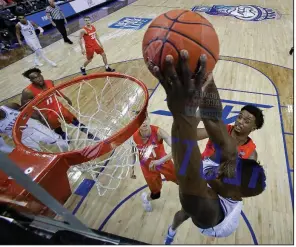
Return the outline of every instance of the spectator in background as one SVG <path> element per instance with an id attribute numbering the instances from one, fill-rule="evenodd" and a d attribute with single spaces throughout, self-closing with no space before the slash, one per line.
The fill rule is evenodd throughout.
<path id="1" fill-rule="evenodd" d="M 46 9 L 46 14 L 48 18 L 54 27 L 56 27 L 63 37 L 65 43 L 73 44 L 73 42 L 68 38 L 67 33 L 65 26 L 66 23 L 67 25 L 67 21 L 64 15 L 59 6 L 56 5 L 54 0 L 49 0 L 49 5 Z"/>

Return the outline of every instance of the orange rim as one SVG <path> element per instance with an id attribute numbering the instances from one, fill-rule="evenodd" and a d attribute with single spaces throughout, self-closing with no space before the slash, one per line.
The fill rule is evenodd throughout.
<path id="1" fill-rule="evenodd" d="M 18 117 L 15 123 L 13 130 L 13 139 L 15 143 L 17 151 L 28 152 L 32 154 L 47 155 L 52 155 L 56 156 L 66 158 L 71 161 L 71 165 L 85 162 L 91 160 L 111 151 L 123 143 L 135 133 L 137 129 L 141 126 L 146 117 L 146 112 L 149 98 L 149 94 L 146 86 L 143 82 L 138 79 L 134 77 L 116 72 L 107 72 L 103 73 L 95 73 L 90 75 L 84 76 L 80 76 L 70 81 L 54 87 L 46 91 L 32 100 L 21 112 Z M 123 78 L 128 79 L 138 84 L 144 91 L 145 98 L 144 101 L 144 105 L 140 112 L 131 122 L 108 138 L 97 143 L 81 149 L 70 151 L 58 153 L 42 152 L 35 151 L 25 146 L 21 141 L 21 132 L 19 126 L 24 126 L 34 111 L 33 107 L 42 101 L 47 96 L 58 90 L 60 90 L 80 82 L 103 77 L 110 77 Z"/>

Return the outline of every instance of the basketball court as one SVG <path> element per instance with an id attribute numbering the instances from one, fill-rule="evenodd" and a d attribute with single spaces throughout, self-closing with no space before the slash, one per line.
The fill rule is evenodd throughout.
<path id="1" fill-rule="evenodd" d="M 263 128 L 252 133 L 251 137 L 256 144 L 260 164 L 264 166 L 267 178 L 267 187 L 265 192 L 258 196 L 245 199 L 239 227 L 235 233 L 226 238 L 217 239 L 203 236 L 189 219 L 178 230 L 174 244 L 293 244 L 293 182 L 294 178 L 293 147 L 293 56 L 288 55 L 293 43 L 293 2 L 249 0 L 245 5 L 238 6 L 237 1 L 228 0 L 220 1 L 203 1 L 197 5 L 196 1 L 142 0 L 124 1 L 126 6 L 98 20 L 96 13 L 89 14 L 98 31 L 110 65 L 118 72 L 133 76 L 145 83 L 149 94 L 148 110 L 152 125 L 157 125 L 170 133 L 173 119 L 167 107 L 165 90 L 149 72 L 143 60 L 142 51 L 142 42 L 143 36 L 152 19 L 163 13 L 177 8 L 193 10 L 203 15 L 212 23 L 218 35 L 220 44 L 220 58 L 214 70 L 214 76 L 223 104 L 223 119 L 225 123 L 232 124 L 241 108 L 245 105 L 251 103 L 263 110 L 265 121 Z M 126 177 L 115 190 L 107 190 L 103 196 L 99 195 L 94 179 L 89 173 L 71 169 L 68 173 L 71 189 L 71 195 L 64 206 L 72 212 L 82 223 L 91 228 L 151 244 L 162 244 L 175 213 L 180 209 L 180 205 L 177 185 L 164 181 L 161 198 L 153 203 L 153 212 L 144 212 L 140 196 L 143 191 L 149 191 L 137 161 L 135 168 L 136 179 Z M 72 46 L 65 45 L 61 40 L 55 41 L 44 48 L 47 57 L 57 63 L 59 67 L 53 68 L 45 65 L 40 68 L 45 79 L 54 80 L 56 86 L 80 76 L 79 70 L 84 60 L 78 41 L 79 31 L 74 29 L 69 37 L 75 42 Z M 19 102 L 21 92 L 30 82 L 21 76 L 25 70 L 30 68 L 34 58 L 32 54 L 3 68 L 0 80 L 0 97 L 1 105 L 6 102 Z M 87 73 L 104 72 L 103 62 L 100 56 L 96 56 L 87 68 Z M 83 95 L 85 111 L 94 107 L 93 102 L 87 100 L 87 89 Z M 67 95 L 74 103 L 77 99 L 77 89 L 65 91 Z M 81 28 L 83 24 L 80 20 L 68 25 L 75 25 Z M 200 142 L 200 150 L 204 150 L 207 139 Z M 50 31 L 47 35 L 49 39 L 53 35 Z"/>

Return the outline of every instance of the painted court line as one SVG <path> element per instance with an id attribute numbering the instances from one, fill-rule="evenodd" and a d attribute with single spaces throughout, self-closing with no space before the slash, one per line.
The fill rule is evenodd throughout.
<path id="1" fill-rule="evenodd" d="M 102 231 L 104 227 L 110 219 L 121 206 L 125 203 L 131 198 L 144 189 L 148 187 L 147 183 L 146 185 L 143 186 L 139 188 L 126 197 L 118 204 L 116 206 L 109 214 L 104 220 L 98 229 L 100 231 Z M 258 242 L 254 231 L 251 225 L 243 211 L 241 211 L 241 215 L 243 218 L 249 230 L 254 243 L 254 245 L 258 245 Z M 163 179 L 161 180 L 164 182 L 167 180 Z"/>
<path id="2" fill-rule="evenodd" d="M 264 93 L 249 91 L 243 90 L 239 90 L 224 88 L 217 88 L 217 89 L 226 91 L 241 92 L 253 94 L 263 95 L 270 96 L 278 96 L 275 94 Z"/>
<path id="3" fill-rule="evenodd" d="M 295 135 L 292 133 L 288 132 L 284 132 L 285 135 Z"/>
<path id="4" fill-rule="evenodd" d="M 282 137 L 284 146 L 285 157 L 286 161 L 286 166 L 288 177 L 289 186 L 290 192 L 290 196 L 292 205 L 292 209 L 294 212 L 294 194 L 293 189 L 291 176 L 289 170 L 290 169 L 288 157 L 287 146 L 284 133 L 284 127 L 282 115 L 282 111 L 280 103 L 280 99 L 277 87 L 276 86 L 272 80 L 265 74 L 252 66 L 245 64 L 241 62 L 223 59 L 223 61 L 227 61 L 236 63 L 244 65 L 252 68 L 260 73 L 267 78 L 274 87 L 275 91 L 276 89 L 276 94 L 278 106 L 280 120 L 282 133 Z"/>

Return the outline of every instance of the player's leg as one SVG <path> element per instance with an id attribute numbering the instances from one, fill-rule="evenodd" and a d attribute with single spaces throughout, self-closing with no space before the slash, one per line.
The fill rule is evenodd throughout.
<path id="1" fill-rule="evenodd" d="M 109 65 L 108 63 L 106 54 L 104 52 L 100 54 L 102 56 L 104 64 L 105 64 L 105 70 L 108 72 L 114 72 L 115 70 L 116 69 L 112 69 Z"/>
<path id="2" fill-rule="evenodd" d="M 151 201 L 159 199 L 161 195 L 162 182 L 160 173 L 156 172 L 153 172 L 149 171 L 147 167 L 141 166 L 141 169 L 150 191 L 150 195 L 148 196 L 149 195 L 145 192 L 144 192 L 141 194 L 142 204 L 145 210 L 145 211 L 149 212 L 153 210 L 152 209 Z"/>
<path id="3" fill-rule="evenodd" d="M 33 131 L 31 138 L 37 142 L 41 142 L 45 143 L 49 145 L 56 145 L 61 149 L 59 150 L 64 151 L 68 150 L 68 145 L 66 141 L 62 139 L 60 135 L 57 134 L 53 131 L 37 121 L 33 119 L 29 119 L 28 124 L 27 122 L 28 128 L 27 126 L 28 130 L 30 127 Z"/>
<path id="4" fill-rule="evenodd" d="M 173 241 L 176 234 L 176 231 L 179 226 L 185 221 L 191 217 L 182 209 L 176 213 L 174 217 L 173 222 L 169 227 L 167 233 L 167 235 L 164 242 L 167 245 L 171 244 Z"/>
<path id="5" fill-rule="evenodd" d="M 34 40 L 25 40 L 27 45 L 28 45 L 28 46 L 34 53 L 34 64 L 35 66 L 39 66 L 39 67 L 43 66 L 42 62 L 41 64 L 39 60 L 40 54 L 37 52 L 35 51 L 39 49 L 39 46 L 35 46 L 37 45 L 35 41 L 34 43 Z M 40 47 L 41 49 L 41 46 Z"/>
<path id="6" fill-rule="evenodd" d="M 82 75 L 87 75 L 86 70 L 86 66 L 92 61 L 94 54 L 95 50 L 94 52 L 94 49 L 86 48 L 86 60 L 81 68 L 80 68 Z"/>
<path id="7" fill-rule="evenodd" d="M 46 57 L 43 50 L 41 49 L 43 48 L 40 48 L 36 50 L 35 53 L 37 53 L 39 57 L 41 57 L 49 64 L 54 67 L 58 66 L 55 64 L 57 63 L 55 63 Z"/>
<path id="8" fill-rule="evenodd" d="M 86 134 L 88 139 L 93 139 L 91 140 L 99 141 L 100 139 L 92 134 L 93 133 L 89 132 L 89 130 L 84 124 L 79 122 L 79 121 L 75 116 L 70 123 L 77 127 L 79 127 L 80 131 Z"/>

